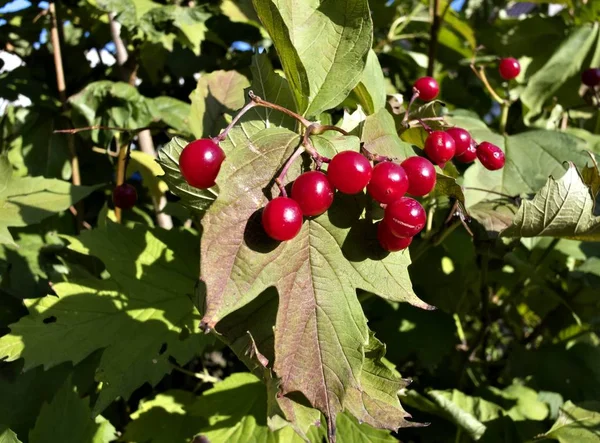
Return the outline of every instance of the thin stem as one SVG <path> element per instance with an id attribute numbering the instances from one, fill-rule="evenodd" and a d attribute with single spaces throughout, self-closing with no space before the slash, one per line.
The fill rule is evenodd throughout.
<path id="1" fill-rule="evenodd" d="M 179 372 L 184 374 L 198 379 L 206 383 L 210 383 L 214 384 L 222 381 L 217 377 L 211 376 L 205 368 L 202 373 L 198 373 L 190 371 L 175 364 L 171 363 L 172 368 Z"/>
<path id="2" fill-rule="evenodd" d="M 423 119 L 416 119 L 418 122 L 428 133 L 432 133 L 433 131 L 433 130 L 430 126 L 425 123 Z"/>
<path id="3" fill-rule="evenodd" d="M 136 128 L 132 129 L 117 127 L 104 126 L 98 125 L 82 127 L 77 128 L 57 130 L 53 131 L 54 133 L 58 133 L 75 134 L 81 132 L 95 130 L 107 130 L 123 132 L 129 132 L 133 134 L 149 129 L 151 127 Z"/>
<path id="4" fill-rule="evenodd" d="M 116 186 L 122 185 L 125 181 L 127 162 L 129 154 L 130 143 L 121 143 L 118 136 L 116 137 L 116 141 L 119 147 L 119 151 L 117 163 Z M 122 211 L 120 207 L 115 207 L 115 216 L 118 223 L 121 223 L 122 219 Z"/>
<path id="5" fill-rule="evenodd" d="M 408 120 L 411 107 L 416 99 L 419 97 L 419 90 L 413 87 L 413 94 L 406 109 L 404 117 L 402 122 L 405 127 Z"/>
<path id="6" fill-rule="evenodd" d="M 250 101 L 235 115 L 233 119 L 227 127 L 217 136 L 213 139 L 215 143 L 219 143 L 223 141 L 227 136 L 230 131 L 245 113 L 254 107 L 258 106 L 258 103 L 254 101 Z"/>
<path id="7" fill-rule="evenodd" d="M 427 76 L 433 76 L 435 65 L 435 60 L 437 52 L 438 40 L 438 36 L 441 25 L 441 18 L 439 12 L 439 0 L 432 0 L 432 6 L 431 10 L 432 16 L 432 24 L 430 30 L 430 35 L 428 55 L 428 59 Z"/>
<path id="8" fill-rule="evenodd" d="M 485 73 L 485 68 L 480 66 L 478 71 L 477 67 L 473 64 L 469 65 L 473 71 L 476 75 L 482 82 L 492 97 L 497 103 L 502 104 L 505 102 L 496 92 L 491 86 L 489 82 Z"/>
<path id="9" fill-rule="evenodd" d="M 370 152 L 364 145 L 365 144 L 361 144 L 360 149 L 362 154 L 370 161 L 376 162 L 393 161 L 394 159 L 395 158 L 384 156 Z"/>
<path id="10" fill-rule="evenodd" d="M 323 163 L 328 163 L 332 160 L 322 155 L 316 150 L 310 139 L 310 135 L 316 130 L 319 130 L 324 127 L 341 129 L 340 130 L 346 132 L 340 128 L 333 126 L 325 125 L 327 126 L 322 126 L 316 123 L 313 123 L 306 129 L 303 138 L 302 144 L 304 147 L 305 151 L 309 153 L 315 162 L 317 170 L 321 169 Z"/>
<path id="11" fill-rule="evenodd" d="M 491 190 L 475 187 L 464 187 L 465 190 L 472 190 L 477 191 L 484 192 L 497 195 L 513 200 L 516 198 L 507 194 Z"/>
<path id="12" fill-rule="evenodd" d="M 249 91 L 248 95 L 252 101 L 261 106 L 280 111 L 291 117 L 295 119 L 299 122 L 305 127 L 309 127 L 312 123 L 300 115 L 288 109 L 274 103 L 269 102 L 255 95 L 253 91 Z"/>
<path id="13" fill-rule="evenodd" d="M 279 175 L 275 180 L 275 182 L 278 186 L 283 197 L 287 197 L 287 192 L 285 188 L 284 180 L 289 169 L 295 160 L 301 156 L 305 151 L 304 145 L 300 145 L 292 155 L 287 161 L 282 169 L 281 173 Z"/>
<path id="14" fill-rule="evenodd" d="M 501 105 L 501 112 L 499 126 L 499 131 L 502 135 L 506 133 L 506 127 L 507 123 L 510 104 L 508 101 L 504 101 Z"/>
<path id="15" fill-rule="evenodd" d="M 318 135 L 330 130 L 339 132 L 340 133 L 345 136 L 351 135 L 347 131 L 339 127 L 332 125 L 327 125 L 313 124 L 310 126 L 314 126 L 314 128 L 311 133 L 317 135 Z"/>

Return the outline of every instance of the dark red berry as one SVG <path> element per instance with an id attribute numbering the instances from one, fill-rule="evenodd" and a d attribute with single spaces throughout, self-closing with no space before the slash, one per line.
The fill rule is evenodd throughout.
<path id="1" fill-rule="evenodd" d="M 503 152 L 499 147 L 488 142 L 481 142 L 477 147 L 477 156 L 480 161 L 485 168 L 489 170 L 497 170 L 502 168 L 505 164 L 505 156 Z"/>
<path id="2" fill-rule="evenodd" d="M 366 189 L 373 199 L 380 203 L 387 204 L 403 196 L 407 191 L 409 184 L 406 173 L 401 165 L 390 161 L 386 161 L 377 164 L 372 171 L 372 177 Z"/>
<path id="3" fill-rule="evenodd" d="M 407 248 L 411 244 L 413 237 L 408 237 L 404 238 L 396 237 L 391 231 L 387 223 L 382 220 L 379 224 L 378 229 L 377 237 L 379 242 L 383 249 L 387 251 L 393 252 L 402 250 Z"/>
<path id="4" fill-rule="evenodd" d="M 445 132 L 441 131 L 433 131 L 427 138 L 425 142 L 424 151 L 432 162 L 439 165 L 443 164 L 452 159 L 455 153 L 455 143 L 453 138 Z"/>
<path id="5" fill-rule="evenodd" d="M 133 208 L 137 200 L 137 191 L 132 185 L 125 183 L 114 188 L 112 195 L 113 202 L 116 207 L 126 210 Z"/>
<path id="6" fill-rule="evenodd" d="M 503 58 L 500 62 L 498 67 L 499 71 L 501 77 L 506 80 L 510 80 L 516 78 L 519 74 L 521 69 L 519 62 L 514 58 L 510 57 L 508 58 Z"/>
<path id="7" fill-rule="evenodd" d="M 465 152 L 458 156 L 455 156 L 455 159 L 463 163 L 470 163 L 474 161 L 477 157 L 477 145 L 473 140 L 472 142 Z"/>
<path id="8" fill-rule="evenodd" d="M 334 196 L 334 192 L 325 174 L 319 171 L 311 171 L 302 174 L 296 178 L 292 186 L 292 197 L 299 205 L 304 216 L 316 216 L 322 214 L 331 206 Z"/>
<path id="9" fill-rule="evenodd" d="M 410 194 L 416 196 L 422 196 L 427 194 L 434 189 L 436 182 L 436 172 L 432 163 L 427 158 L 416 156 L 408 158 L 402 162 L 401 166 L 403 167 L 407 175 L 409 184 L 407 191 Z"/>
<path id="10" fill-rule="evenodd" d="M 188 144 L 183 150 L 179 159 L 179 164 L 180 170 L 187 183 L 199 189 L 205 189 L 215 185 L 215 180 L 219 172 L 222 163 L 225 158 L 225 153 L 219 146 L 210 139 L 199 139 Z"/>
<path id="11" fill-rule="evenodd" d="M 455 156 L 462 155 L 469 147 L 471 145 L 472 139 L 468 131 L 462 128 L 457 127 L 453 127 L 446 130 L 446 134 L 447 133 L 454 139 L 455 145 Z"/>
<path id="12" fill-rule="evenodd" d="M 434 99 L 438 96 L 439 92 L 439 85 L 435 79 L 431 77 L 425 76 L 425 77 L 418 78 L 414 84 L 414 88 L 416 88 L 419 92 L 419 98 L 424 101 L 430 101 Z"/>
<path id="13" fill-rule="evenodd" d="M 384 216 L 384 220 L 388 225 L 392 234 L 398 237 L 412 237 L 419 233 L 424 228 L 426 221 L 426 213 L 420 203 L 413 199 L 408 197 L 402 197 L 386 206 Z"/>
<path id="14" fill-rule="evenodd" d="M 270 237 L 276 240 L 283 241 L 289 240 L 295 237 L 301 229 L 303 220 L 302 215 L 302 211 L 298 203 L 293 199 L 286 197 L 277 197 L 269 202 L 265 207 L 262 214 L 262 224 L 265 231 Z"/>
<path id="15" fill-rule="evenodd" d="M 357 152 L 353 151 L 342 151 L 334 156 L 329 164 L 327 172 L 327 178 L 332 186 L 345 194 L 355 194 L 361 192 L 367 185 L 371 179 L 372 167 L 368 160 L 364 156 Z"/>
<path id="16" fill-rule="evenodd" d="M 600 69 L 596 68 L 590 68 L 583 71 L 581 75 L 581 80 L 583 84 L 589 87 L 594 87 L 600 84 Z"/>

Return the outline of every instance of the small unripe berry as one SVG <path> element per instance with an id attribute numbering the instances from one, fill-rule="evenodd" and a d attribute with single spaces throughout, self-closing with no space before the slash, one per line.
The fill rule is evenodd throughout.
<path id="1" fill-rule="evenodd" d="M 472 142 L 465 152 L 464 152 L 459 156 L 455 156 L 455 159 L 463 163 L 470 163 L 474 161 L 477 157 L 477 145 L 473 140 Z"/>
<path id="2" fill-rule="evenodd" d="M 113 202 L 115 206 L 124 210 L 128 210 L 134 207 L 137 200 L 137 191 L 132 185 L 125 183 L 114 188 L 112 195 Z"/>
<path id="3" fill-rule="evenodd" d="M 455 156 L 460 156 L 468 149 L 472 142 L 472 139 L 468 131 L 462 128 L 457 127 L 453 127 L 446 130 L 446 133 L 450 135 L 454 139 L 455 143 Z"/>
<path id="4" fill-rule="evenodd" d="M 503 58 L 500 62 L 498 67 L 499 71 L 501 77 L 506 80 L 510 80 L 516 78 L 519 74 L 521 69 L 519 62 L 514 58 L 510 57 L 508 58 Z"/>
<path id="5" fill-rule="evenodd" d="M 376 165 L 372 171 L 372 176 L 367 188 L 368 192 L 374 200 L 380 203 L 387 204 L 403 196 L 407 191 L 409 184 L 406 173 L 401 165 L 390 161 L 384 161 Z"/>
<path id="6" fill-rule="evenodd" d="M 425 142 L 424 151 L 432 162 L 439 165 L 443 164 L 452 159 L 455 153 L 455 143 L 453 138 L 448 134 L 442 131 L 433 131 L 427 138 Z"/>
<path id="7" fill-rule="evenodd" d="M 384 214 L 384 220 L 389 227 L 392 234 L 398 237 L 406 238 L 407 237 L 413 237 L 417 234 L 424 228 L 426 221 L 426 213 L 420 203 L 413 199 L 408 197 L 403 197 L 386 206 Z"/>
<path id="8" fill-rule="evenodd" d="M 408 237 L 404 238 L 396 237 L 391 231 L 389 227 L 386 222 L 382 220 L 378 226 L 377 238 L 382 248 L 387 251 L 394 252 L 406 249 L 410 245 L 412 241 L 413 237 Z"/>
<path id="9" fill-rule="evenodd" d="M 298 203 L 291 198 L 283 197 L 277 197 L 269 202 L 262 211 L 262 224 L 265 231 L 271 238 L 280 241 L 285 241 L 294 238 L 299 232 L 302 226 L 303 219 L 302 215 L 302 211 Z"/>
<path id="10" fill-rule="evenodd" d="M 414 196 L 422 196 L 427 194 L 433 190 L 435 186 L 437 177 L 435 169 L 432 163 L 427 158 L 416 156 L 408 158 L 402 162 L 401 166 L 403 167 L 407 175 L 409 184 L 407 191 L 410 194 Z"/>
<path id="11" fill-rule="evenodd" d="M 600 84 L 600 69 L 596 68 L 590 68 L 583 71 L 581 75 L 581 80 L 583 84 L 589 87 L 594 87 Z"/>
<path id="12" fill-rule="evenodd" d="M 225 157 L 224 151 L 211 139 L 199 139 L 188 144 L 183 150 L 179 159 L 179 165 L 181 173 L 189 185 L 201 189 L 206 189 L 215 185 L 215 181 Z"/>
<path id="13" fill-rule="evenodd" d="M 355 194 L 361 192 L 367 185 L 371 179 L 372 167 L 370 163 L 364 156 L 357 152 L 353 151 L 342 151 L 335 155 L 328 166 L 327 175 L 330 184 L 344 194 Z"/>
<path id="14" fill-rule="evenodd" d="M 291 196 L 299 205 L 304 216 L 316 216 L 322 214 L 331 206 L 334 196 L 334 192 L 325 174 L 319 171 L 311 171 L 302 174 L 296 178 L 292 186 Z"/>
<path id="15" fill-rule="evenodd" d="M 502 168 L 505 164 L 505 156 L 503 152 L 499 147 L 488 142 L 481 142 L 477 147 L 477 156 L 480 161 L 485 168 L 489 170 L 497 170 Z"/>
<path id="16" fill-rule="evenodd" d="M 424 101 L 430 101 L 434 99 L 438 96 L 439 92 L 439 85 L 435 79 L 431 77 L 425 76 L 425 77 L 418 78 L 414 84 L 414 88 L 416 88 L 419 92 L 419 98 Z"/>

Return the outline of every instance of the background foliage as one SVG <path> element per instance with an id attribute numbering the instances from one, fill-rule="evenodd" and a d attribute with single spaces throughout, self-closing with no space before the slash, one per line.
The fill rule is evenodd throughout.
<path id="1" fill-rule="evenodd" d="M 600 120 L 597 94 L 579 84 L 582 69 L 600 66 L 600 1 L 547 2 L 367 0 L 288 2 L 269 0 L 64 0 L 56 3 L 56 26 L 48 2 L 2 0 L 0 24 L 3 64 L 0 71 L 0 442 L 170 442 L 321 441 L 335 425 L 340 442 L 387 442 L 550 441 L 588 443 L 600 441 L 600 242 L 599 188 Z M 489 140 L 506 151 L 506 168 L 492 173 L 479 165 L 449 165 L 439 171 L 437 191 L 424 200 L 430 224 L 408 253 L 374 254 L 367 214 L 378 215 L 365 198 L 337 198 L 328 215 L 306 222 L 299 237 L 286 245 L 264 245 L 254 214 L 266 201 L 265 188 L 299 141 L 295 120 L 263 107 L 250 110 L 222 144 L 228 156 L 215 188 L 203 191 L 188 186 L 179 173 L 177 161 L 187 140 L 217 135 L 245 103 L 248 90 L 326 124 L 335 123 L 352 133 L 351 138 L 329 133 L 312 137 L 323 156 L 364 144 L 370 151 L 403 159 L 423 147 L 424 130 L 401 126 L 402 106 L 410 98 L 413 81 L 430 69 L 441 86 L 441 103 L 420 107 L 416 115 L 444 114 L 448 122 L 468 129 L 478 141 Z M 109 196 L 117 179 L 117 151 L 131 142 L 133 149 L 125 177 L 138 190 L 138 205 L 119 222 Z M 469 66 L 472 61 L 486 68 L 491 85 L 511 102 L 507 120 Z M 517 56 L 523 69 L 515 81 L 505 85 L 495 70 L 497 56 Z M 54 31 L 60 43 L 66 90 L 57 85 Z M 472 237 L 453 214 L 457 200 L 468 215 Z M 123 128 L 131 131 L 96 129 L 67 134 L 54 131 L 86 126 Z M 434 4 L 443 18 L 436 28 L 438 45 L 431 41 Z M 218 334 L 203 334 L 200 325 L 215 327 Z M 298 164 L 290 171 L 291 179 L 306 166 Z"/>

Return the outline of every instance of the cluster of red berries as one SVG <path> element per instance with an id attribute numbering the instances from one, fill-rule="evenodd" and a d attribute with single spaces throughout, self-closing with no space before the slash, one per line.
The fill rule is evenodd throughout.
<path id="1" fill-rule="evenodd" d="M 581 74 L 581 80 L 583 84 L 591 88 L 594 88 L 600 84 L 600 68 L 591 68 L 584 70 Z"/>
<path id="2" fill-rule="evenodd" d="M 503 151 L 497 146 L 485 141 L 478 144 L 474 141 L 467 130 L 453 126 L 445 131 L 430 131 L 424 145 L 424 151 L 432 162 L 442 167 L 453 158 L 464 163 L 471 163 L 478 157 L 483 166 L 490 170 L 496 170 L 502 168 L 505 163 L 505 157 Z M 430 77 L 421 77 L 414 83 L 414 87 L 418 92 L 418 97 L 426 102 L 435 99 L 439 92 L 439 86 L 436 80 Z M 517 61 L 513 59 L 503 59 L 500 65 L 506 60 L 514 60 L 517 67 L 516 77 L 520 68 Z"/>

